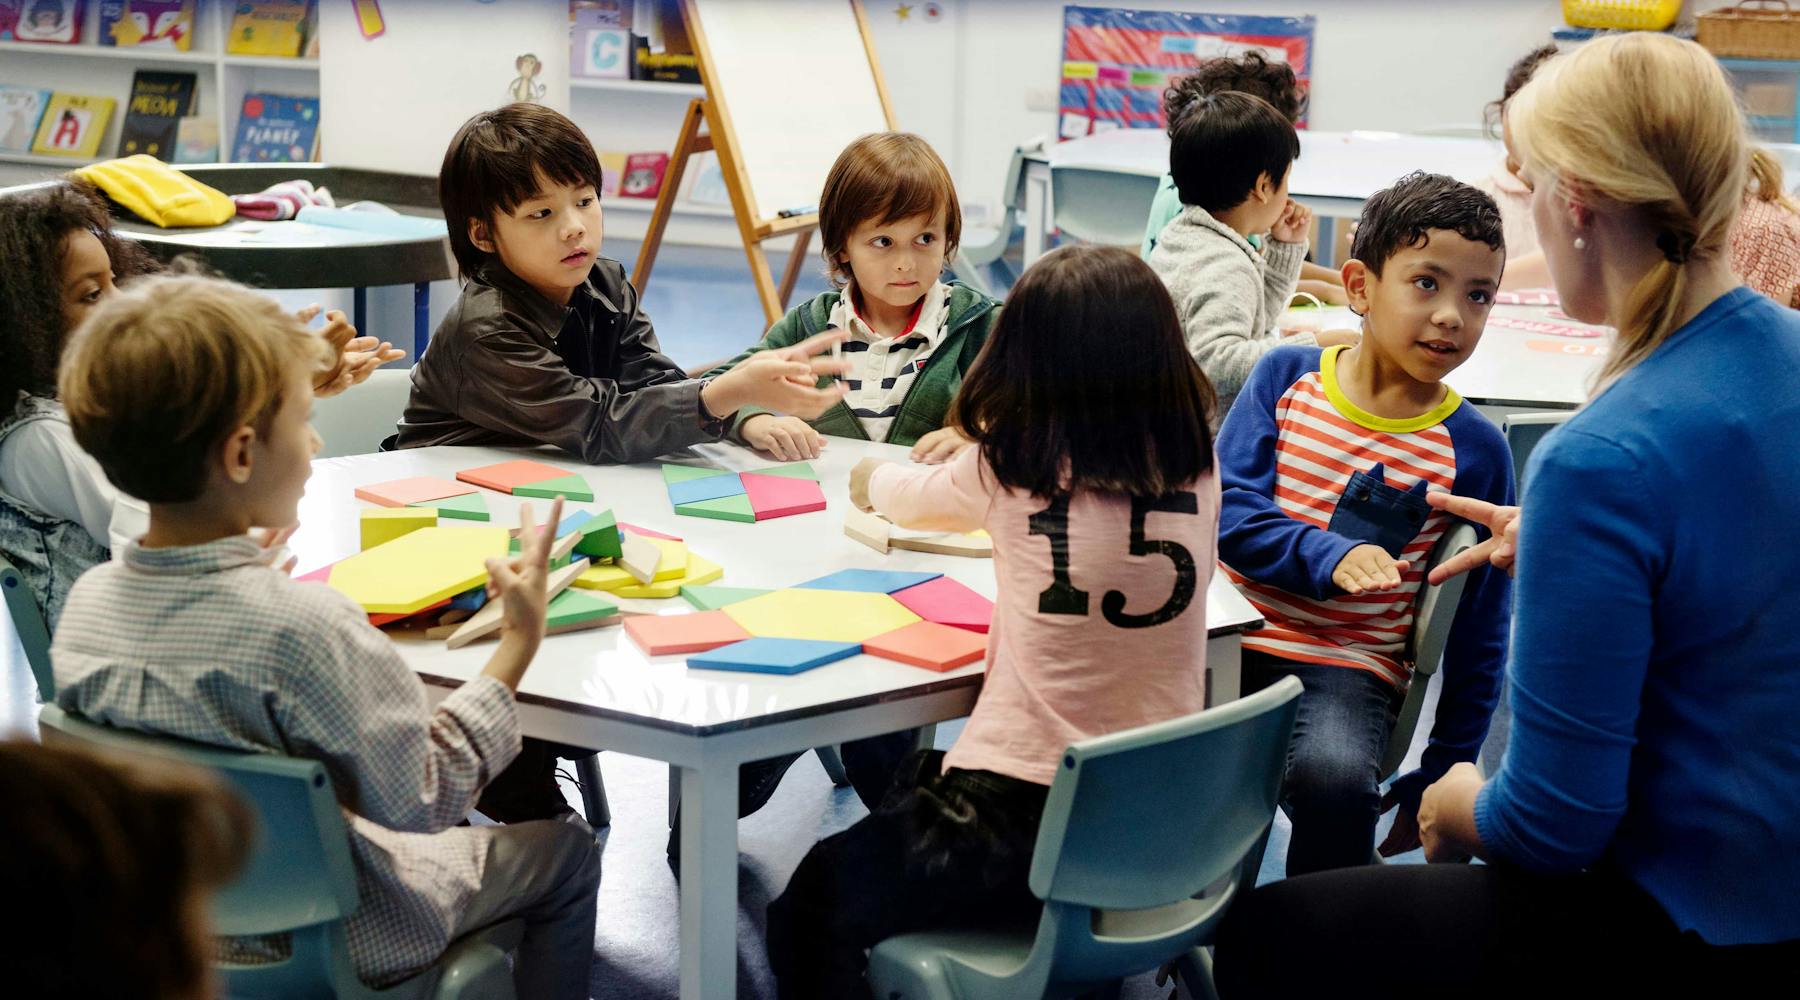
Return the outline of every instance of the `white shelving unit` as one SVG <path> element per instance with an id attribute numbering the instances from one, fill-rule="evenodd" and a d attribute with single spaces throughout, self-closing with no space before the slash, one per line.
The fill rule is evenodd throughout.
<path id="1" fill-rule="evenodd" d="M 600 90 L 641 92 L 645 94 L 678 95 L 690 98 L 703 97 L 706 92 L 702 84 L 673 83 L 643 80 L 572 77 L 570 83 L 572 90 Z"/>
<path id="2" fill-rule="evenodd" d="M 194 71 L 196 79 L 195 109 L 218 117 L 222 155 L 228 156 L 244 94 L 256 92 L 318 96 L 318 59 L 231 54 L 223 51 L 231 5 L 223 0 L 200 0 L 189 52 L 143 47 L 110 47 L 98 45 L 99 3 L 87 3 L 81 43 L 69 45 L 0 41 L 0 83 L 111 97 L 117 102 L 94 159 L 10 153 L 0 154 L 0 163 L 68 169 L 115 155 L 135 73 L 139 69 Z"/>

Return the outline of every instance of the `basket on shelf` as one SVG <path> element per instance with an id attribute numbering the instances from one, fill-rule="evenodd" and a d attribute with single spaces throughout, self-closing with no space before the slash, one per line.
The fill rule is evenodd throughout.
<path id="1" fill-rule="evenodd" d="M 1793 9 L 1786 0 L 1752 0 L 1735 6 L 1705 12 L 1698 15 L 1696 40 L 1717 57 L 1784 60 L 1800 59 L 1800 12 Z"/>
<path id="2" fill-rule="evenodd" d="M 1562 11 L 1565 22 L 1574 27 L 1619 30 L 1665 30 L 1675 22 L 1681 7 L 1681 0 L 1562 0 Z"/>

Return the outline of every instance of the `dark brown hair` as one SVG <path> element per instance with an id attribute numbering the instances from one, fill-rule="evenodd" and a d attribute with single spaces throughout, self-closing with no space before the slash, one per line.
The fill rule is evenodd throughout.
<path id="1" fill-rule="evenodd" d="M 1387 260 L 1402 248 L 1428 246 L 1431 230 L 1454 232 L 1470 241 L 1483 243 L 1493 250 L 1505 251 L 1501 214 L 1493 198 L 1477 188 L 1444 175 L 1415 172 L 1371 196 L 1365 204 L 1353 240 L 1351 256 L 1363 263 L 1372 273 L 1379 277 Z"/>
<path id="2" fill-rule="evenodd" d="M 67 239 L 77 231 L 88 231 L 100 241 L 112 264 L 116 281 L 157 270 L 160 265 L 136 243 L 113 234 L 105 198 L 85 183 L 65 181 L 0 198 L 0 419 L 11 412 L 21 392 L 45 397 L 55 395 L 58 366 L 70 330 L 65 320 L 62 271 L 67 257 Z"/>
<path id="3" fill-rule="evenodd" d="M 1136 254 L 1117 247 L 1077 245 L 1056 249 L 1032 265 L 1011 291 L 992 332 L 957 395 L 951 417 L 979 446 L 1000 484 L 1047 499 L 1084 490 L 1157 497 L 1190 482 L 1214 466 L 1208 418 L 1215 404 L 1214 390 L 1187 349 L 1177 311 L 1164 285 Z"/>
<path id="4" fill-rule="evenodd" d="M 1262 98 L 1291 122 L 1296 123 L 1306 112 L 1308 99 L 1293 70 L 1286 62 L 1269 60 L 1260 50 L 1253 50 L 1236 57 L 1218 57 L 1201 64 L 1196 71 L 1175 81 L 1163 93 L 1166 126 L 1172 135 L 1179 118 L 1197 101 L 1208 95 L 1229 91 L 1243 92 Z"/>
<path id="5" fill-rule="evenodd" d="M 821 250 L 832 283 L 841 287 L 853 278 L 846 254 L 850 236 L 856 228 L 872 220 L 881 226 L 916 216 L 945 213 L 945 260 L 951 260 L 959 245 L 961 213 L 954 185 L 945 163 L 924 139 L 911 133 L 885 132 L 861 136 L 845 148 L 831 167 L 820 198 L 819 211 Z"/>
<path id="6" fill-rule="evenodd" d="M 163 760 L 106 753 L 72 746 L 0 741 L 0 838 L 7 855 L 0 867 L 0 896 L 28 905 L 30 914 L 3 937 L 9 989 L 24 997 L 78 996 L 180 1000 L 212 996 L 211 942 L 204 909 L 211 892 L 229 881 L 247 858 L 254 819 L 245 804 L 209 772 Z"/>
<path id="7" fill-rule="evenodd" d="M 472 277 L 490 256 L 472 243 L 468 233 L 470 220 L 491 224 L 497 214 L 509 212 L 538 193 L 544 180 L 557 184 L 591 186 L 599 196 L 601 169 L 596 152 L 584 133 L 568 117 L 539 104 L 520 102 L 475 115 L 460 128 L 447 147 L 438 178 L 439 196 L 453 253 L 463 278 Z"/>
<path id="8" fill-rule="evenodd" d="M 1251 94 L 1230 91 L 1202 96 L 1182 117 L 1171 133 L 1170 172 L 1183 205 L 1196 205 L 1213 214 L 1244 203 L 1265 173 L 1277 187 L 1300 152 L 1300 142 L 1292 123 L 1266 101 Z"/>
<path id="9" fill-rule="evenodd" d="M 1558 48 L 1553 44 L 1545 44 L 1532 50 L 1514 62 L 1509 69 L 1505 79 L 1501 98 L 1487 104 L 1484 108 L 1484 118 L 1488 132 L 1495 138 L 1500 137 L 1505 107 L 1514 95 L 1528 82 L 1542 63 L 1558 54 Z"/>

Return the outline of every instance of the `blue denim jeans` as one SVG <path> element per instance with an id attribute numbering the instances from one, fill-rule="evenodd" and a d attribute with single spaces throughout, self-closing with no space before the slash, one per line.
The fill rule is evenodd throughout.
<path id="1" fill-rule="evenodd" d="M 1380 812 L 1380 765 L 1403 696 L 1375 674 L 1359 669 L 1295 662 L 1247 649 L 1242 654 L 1243 691 L 1247 695 L 1291 674 L 1303 683 L 1293 738 L 1290 744 L 1282 794 L 1293 828 L 1286 861 L 1287 876 L 1366 864 L 1373 854 L 1375 831 Z"/>

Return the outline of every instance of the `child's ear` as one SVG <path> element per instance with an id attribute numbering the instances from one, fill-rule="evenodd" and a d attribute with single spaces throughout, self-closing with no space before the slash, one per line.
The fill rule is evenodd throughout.
<path id="1" fill-rule="evenodd" d="M 252 446 L 257 436 L 255 429 L 247 425 L 239 427 L 226 437 L 219 448 L 222 471 L 227 480 L 238 485 L 245 485 L 249 480 L 253 469 Z"/>
<path id="2" fill-rule="evenodd" d="M 470 218 L 468 225 L 468 236 L 471 243 L 480 251 L 491 254 L 496 252 L 491 236 L 489 227 L 486 222 Z"/>
<path id="3" fill-rule="evenodd" d="M 1374 279 L 1369 269 L 1362 261 L 1353 258 L 1345 263 L 1341 272 L 1349 308 L 1359 316 L 1366 316 L 1372 295 L 1371 283 Z"/>
<path id="4" fill-rule="evenodd" d="M 1278 182 L 1272 178 L 1268 172 L 1264 171 L 1258 177 L 1252 195 L 1259 204 L 1268 204 L 1273 198 L 1278 187 Z"/>

